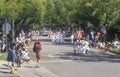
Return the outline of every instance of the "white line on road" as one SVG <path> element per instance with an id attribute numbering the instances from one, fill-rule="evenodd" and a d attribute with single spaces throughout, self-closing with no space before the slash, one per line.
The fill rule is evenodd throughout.
<path id="1" fill-rule="evenodd" d="M 60 62 L 58 63 L 67 62 L 71 62 L 73 60 L 53 60 L 51 61 L 42 61 L 42 63 L 57 63 Z"/>
<path id="2" fill-rule="evenodd" d="M 73 57 L 73 55 L 69 55 L 59 54 L 49 54 L 48 57 L 53 58 L 65 57 L 69 57 L 69 58 Z"/>

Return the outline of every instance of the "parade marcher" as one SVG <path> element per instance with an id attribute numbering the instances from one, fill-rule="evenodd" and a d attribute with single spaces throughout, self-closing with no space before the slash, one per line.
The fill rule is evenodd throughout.
<path id="1" fill-rule="evenodd" d="M 60 32 L 58 32 L 56 36 L 57 44 L 61 43 L 60 42 Z"/>
<path id="2" fill-rule="evenodd" d="M 74 34 L 71 34 L 70 38 L 71 40 L 72 45 L 74 41 Z"/>
<path id="3" fill-rule="evenodd" d="M 59 40 L 60 38 L 60 43 L 63 43 L 63 33 L 61 31 L 60 35 Z"/>
<path id="4" fill-rule="evenodd" d="M 74 43 L 74 47 L 73 45 L 74 50 L 74 54 L 79 53 L 80 53 L 81 50 L 80 45 L 80 40 L 76 40 Z"/>
<path id="5" fill-rule="evenodd" d="M 36 55 L 37 63 L 36 67 L 39 67 L 39 64 L 41 57 L 40 51 L 42 50 L 41 45 L 38 39 L 37 39 L 34 44 L 33 48 L 33 52 L 34 51 Z"/>
<path id="6" fill-rule="evenodd" d="M 55 43 L 55 33 L 52 33 L 51 36 L 52 43 Z"/>
<path id="7" fill-rule="evenodd" d="M 88 52 L 90 48 L 89 47 L 89 42 L 84 39 L 82 40 L 81 41 L 81 51 L 83 51 L 83 54 L 87 54 L 87 50 Z"/>
<path id="8" fill-rule="evenodd" d="M 74 48 L 74 54 L 76 54 L 76 51 L 79 49 L 77 47 L 78 45 L 76 40 L 74 43 L 73 50 Z"/>

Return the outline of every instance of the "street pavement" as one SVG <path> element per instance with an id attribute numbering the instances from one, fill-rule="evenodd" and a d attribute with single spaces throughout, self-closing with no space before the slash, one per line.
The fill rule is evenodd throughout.
<path id="1" fill-rule="evenodd" d="M 55 45 L 57 44 L 52 44 L 48 38 L 49 37 L 39 37 L 42 45 L 41 57 L 42 55 L 40 66 L 39 68 L 35 68 L 36 63 L 35 54 L 32 50 L 34 41 L 33 43 L 32 41 L 28 47 L 29 52 L 30 56 L 33 59 L 29 62 L 27 62 L 23 63 L 21 68 L 16 67 L 16 69 L 19 69 L 14 73 L 16 74 L 10 74 L 8 69 L 6 67 L 7 62 L 5 61 L 0 61 L 0 77 L 36 77 L 120 77 L 120 72 L 119 74 L 120 68 L 119 64 L 120 62 L 120 56 L 109 52 L 105 52 L 101 50 L 95 48 L 91 48 L 89 52 L 85 55 L 80 53 L 77 53 L 75 56 L 73 53 L 72 43 L 71 45 L 69 41 L 68 41 L 63 44 Z M 38 38 L 37 36 L 36 38 Z"/>

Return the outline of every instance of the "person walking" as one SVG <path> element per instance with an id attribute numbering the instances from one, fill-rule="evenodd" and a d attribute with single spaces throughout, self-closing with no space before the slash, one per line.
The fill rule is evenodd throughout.
<path id="1" fill-rule="evenodd" d="M 14 73 L 15 71 L 14 65 L 15 61 L 15 54 L 14 50 L 15 46 L 13 45 L 11 45 L 8 51 L 7 62 L 8 60 L 8 66 L 10 69 L 10 73 Z"/>
<path id="2" fill-rule="evenodd" d="M 36 67 L 39 67 L 39 65 L 41 57 L 40 51 L 42 50 L 41 45 L 39 40 L 37 39 L 34 44 L 33 48 L 33 52 L 34 51 L 36 55 L 37 63 Z"/>

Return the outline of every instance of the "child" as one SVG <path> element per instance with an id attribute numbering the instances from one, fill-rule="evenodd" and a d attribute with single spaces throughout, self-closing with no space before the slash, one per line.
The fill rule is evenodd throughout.
<path id="1" fill-rule="evenodd" d="M 14 45 L 11 45 L 9 50 L 8 53 L 7 59 L 8 63 L 8 65 L 10 68 L 10 73 L 14 73 L 14 69 L 15 71 L 14 66 L 15 58 Z"/>

